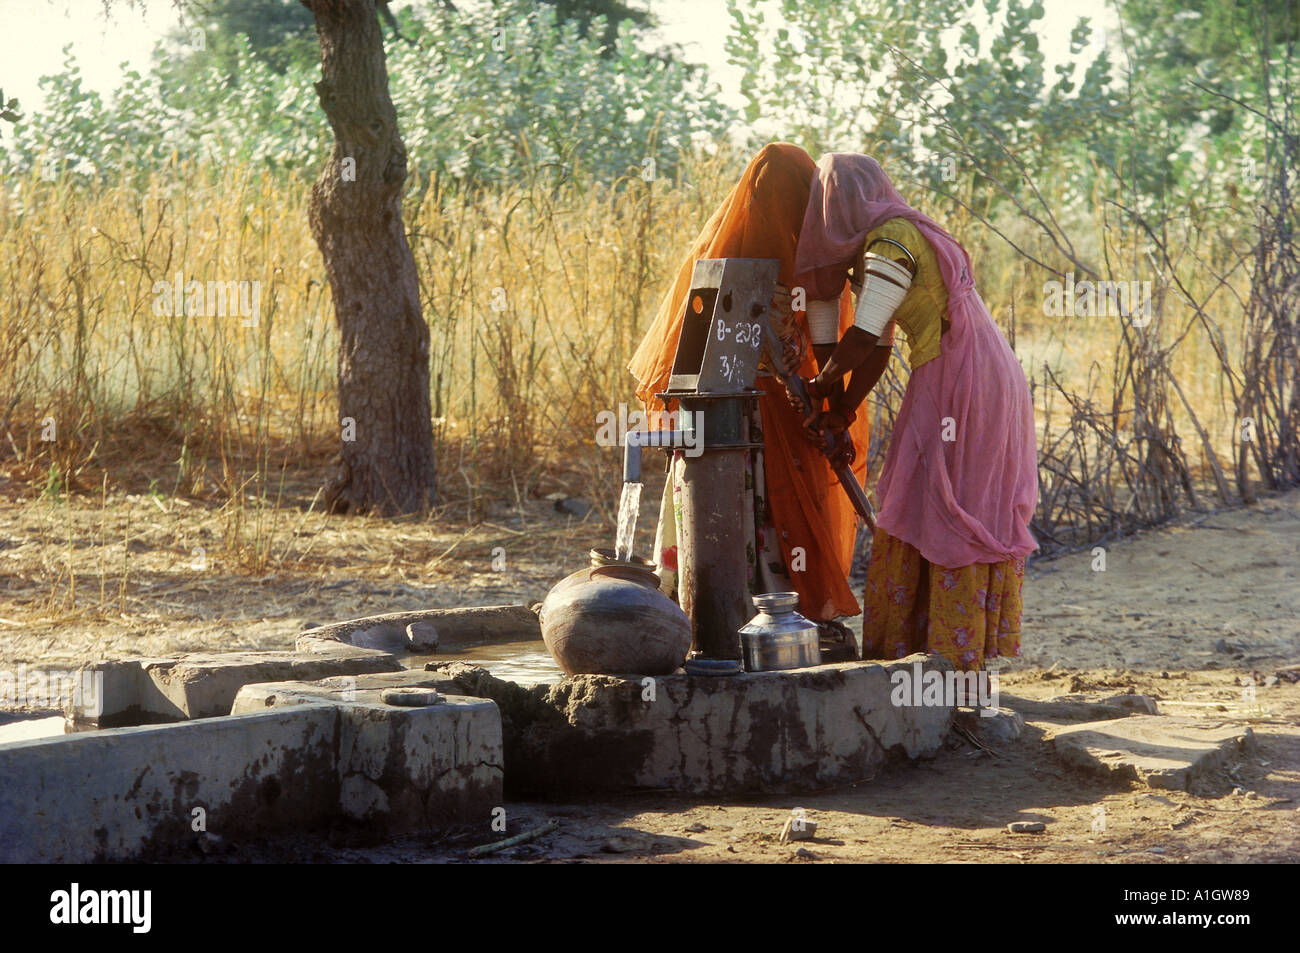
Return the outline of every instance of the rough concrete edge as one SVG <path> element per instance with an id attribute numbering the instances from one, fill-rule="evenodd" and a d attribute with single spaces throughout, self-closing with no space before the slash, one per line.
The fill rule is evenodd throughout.
<path id="1" fill-rule="evenodd" d="M 381 690 L 388 687 L 412 687 L 438 689 L 448 685 L 444 676 L 421 670 L 400 669 L 389 672 L 369 673 L 353 676 L 332 676 L 312 681 L 288 680 L 247 684 L 241 687 L 232 705 L 232 715 L 290 704 L 307 704 L 318 700 L 333 704 L 341 704 L 357 701 L 360 693 Z"/>
<path id="2" fill-rule="evenodd" d="M 1054 753 L 1065 764 L 1098 776 L 1144 784 L 1152 789 L 1187 791 L 1199 780 L 1223 767 L 1228 758 L 1234 754 L 1244 757 L 1255 757 L 1258 753 L 1257 740 L 1251 727 L 1244 725 L 1244 730 L 1221 742 L 1217 746 L 1186 766 L 1175 768 L 1145 769 L 1133 761 L 1142 759 L 1142 755 L 1135 755 L 1133 760 L 1110 761 L 1089 754 L 1086 745 L 1078 742 L 1076 736 L 1092 730 L 1087 722 L 1048 732 L 1045 738 L 1051 745 Z M 1169 716 L 1139 715 L 1133 716 L 1140 718 L 1163 718 Z M 1061 740 L 1067 741 L 1066 745 L 1058 744 Z M 1121 750 L 1117 743 L 1116 750 Z"/>
<path id="3" fill-rule="evenodd" d="M 75 705 L 65 713 L 70 723 L 79 728 L 104 729 L 186 721 L 196 717 L 212 717 L 230 714 L 230 705 L 220 712 L 206 712 L 196 715 L 190 711 L 184 686 L 172 686 L 169 677 L 175 669 L 190 667 L 200 680 L 207 670 L 228 674 L 238 666 L 232 664 L 210 663 L 208 659 L 246 660 L 250 669 L 266 662 L 287 663 L 291 670 L 304 664 L 325 662 L 356 663 L 354 671 L 342 671 L 335 675 L 352 675 L 403 670 L 400 662 L 390 653 L 332 642 L 311 647 L 309 651 L 253 650 L 225 653 L 187 653 L 175 656 L 95 661 L 82 666 L 79 673 L 101 671 L 103 676 L 94 710 L 87 712 L 85 705 Z M 255 673 L 229 693 L 231 705 L 243 685 L 255 683 Z"/>
<path id="4" fill-rule="evenodd" d="M 351 820 L 380 825 L 391 833 L 466 821 L 464 800 L 470 796 L 496 807 L 504 802 L 505 759 L 501 712 L 494 700 L 467 695 L 449 695 L 436 705 L 407 707 L 384 703 L 383 692 L 389 687 L 433 686 L 442 682 L 438 675 L 421 671 L 402 671 L 359 676 L 353 680 L 335 677 L 313 681 L 290 681 L 244 685 L 234 703 L 233 711 L 242 713 L 305 705 L 326 704 L 334 707 L 340 714 L 338 769 L 341 814 Z M 476 714 L 490 716 L 485 735 L 476 740 L 488 747 L 490 758 L 444 765 L 442 773 L 457 772 L 462 782 L 486 791 L 449 791 L 458 816 L 436 819 L 429 814 L 429 804 L 440 792 L 431 787 L 418 799 L 424 803 L 420 819 L 392 810 L 391 797 L 400 794 L 405 801 L 406 789 L 416 782 L 402 752 L 391 749 L 404 723 L 414 730 L 420 718 L 455 718 L 456 727 L 451 759 L 466 753 L 462 747 L 471 743 L 471 736 L 458 715 L 472 717 Z M 381 743 L 387 752 L 381 765 L 368 772 L 356 764 L 356 746 Z M 378 721 L 385 726 L 366 742 L 367 728 Z M 442 752 L 431 752 L 431 760 L 438 761 Z"/>
<path id="5" fill-rule="evenodd" d="M 930 744 L 918 743 L 918 739 L 926 737 L 918 728 L 908 732 L 900 731 L 901 738 L 896 742 L 887 731 L 877 715 L 875 721 L 865 715 L 860 716 L 888 757 L 892 759 L 920 760 L 938 755 L 952 729 L 957 709 L 955 704 L 931 705 L 927 704 L 897 705 L 893 704 L 894 676 L 897 672 L 915 672 L 918 664 L 923 678 L 932 671 L 946 679 L 947 673 L 957 671 L 952 662 L 943 656 L 918 652 L 893 660 L 860 660 L 839 665 L 846 666 L 875 665 L 891 687 L 889 693 L 890 707 L 879 711 L 897 711 L 900 721 L 915 721 L 919 718 L 939 718 L 942 726 L 933 733 L 934 742 Z M 906 712 L 910 709 L 918 711 L 909 718 Z"/>
<path id="6" fill-rule="evenodd" d="M 255 720 L 269 716 L 279 707 L 332 713 L 332 734 L 326 740 L 331 774 L 338 788 L 325 815 L 378 826 L 387 834 L 431 829 L 464 822 L 469 800 L 496 807 L 504 802 L 504 753 L 500 710 L 490 698 L 450 697 L 437 706 L 436 718 L 447 712 L 476 712 L 490 717 L 485 736 L 477 739 L 494 757 L 475 760 L 472 764 L 448 763 L 443 772 L 458 771 L 461 781 L 445 792 L 435 784 L 422 799 L 425 805 L 419 815 L 382 810 L 358 818 L 345 802 L 346 783 L 356 772 L 344 759 L 345 751 L 356 745 L 367 724 L 379 723 L 384 746 L 392 743 L 397 725 L 406 721 L 416 730 L 420 717 L 428 717 L 427 707 L 409 708 L 383 703 L 379 683 L 357 691 L 357 699 L 337 698 L 338 687 L 309 682 L 279 682 L 242 686 L 240 694 L 261 703 L 225 717 L 188 720 L 177 723 L 122 727 L 0 744 L 0 761 L 19 762 L 3 775 L 19 779 L 41 769 L 24 769 L 20 763 L 29 757 L 45 765 L 76 763 L 78 757 L 111 759 L 116 741 L 164 732 L 191 735 L 197 739 L 228 729 L 232 719 Z M 128 860 L 177 851 L 174 834 L 154 825 L 147 833 L 133 833 L 139 843 L 128 850 L 54 858 L 73 861 Z M 12 860 L 49 859 L 40 847 L 28 850 L 9 842 L 0 851 L 0 856 Z M 403 683 L 436 681 L 436 676 L 402 670 L 385 673 L 369 673 L 376 684 L 388 675 Z M 446 793 L 457 816 L 435 817 L 429 813 L 429 802 Z M 463 728 L 456 728 L 450 757 L 453 761 L 471 741 Z M 110 791 L 100 797 L 98 808 L 110 810 L 121 794 Z M 387 756 L 382 769 L 384 778 L 407 767 L 404 757 L 396 767 Z M 229 787 L 234 790 L 241 767 L 245 776 L 255 762 L 247 762 L 232 771 Z M 17 795 L 5 791 L 5 777 L 0 775 L 0 804 Z M 229 808 L 229 802 L 209 801 L 207 810 Z M 208 780 L 221 790 L 226 779 L 211 774 Z M 40 835 L 48 826 L 32 825 L 27 828 L 31 835 Z M 400 777 L 389 778 L 399 791 L 405 789 Z M 187 768 L 172 766 L 172 774 L 185 775 Z M 318 682 L 340 681 L 348 676 L 334 676 Z M 97 772 L 102 778 L 113 779 L 113 772 Z M 226 830 L 242 832 L 238 823 Z M 319 821 L 320 809 L 309 813 Z M 202 743 L 196 740 L 194 750 L 202 750 Z M 267 687 L 276 692 L 265 698 Z M 283 830 L 298 830 L 292 824 Z"/>
<path id="7" fill-rule="evenodd" d="M 504 634 L 518 640 L 541 637 L 540 625 L 534 612 L 524 604 L 496 605 L 415 610 L 383 614 L 327 624 L 303 631 L 297 636 L 296 643 L 301 650 L 305 645 L 323 642 L 343 643 L 365 647 L 387 646 L 392 650 L 431 651 L 440 645 L 465 644 Z"/>
<path id="8" fill-rule="evenodd" d="M 822 688 L 816 681 L 857 677 L 882 680 L 881 691 L 874 696 L 882 701 L 870 709 L 857 711 L 865 733 L 864 743 L 873 745 L 884 758 L 917 760 L 932 756 L 943 749 L 956 709 L 948 704 L 893 706 L 890 699 L 891 672 L 912 669 L 919 662 L 923 673 L 930 671 L 946 672 L 954 667 L 943 657 L 918 653 L 898 660 L 859 660 L 784 671 L 744 673 L 724 678 L 683 675 L 656 676 L 656 682 L 669 681 L 660 690 L 672 691 L 672 683 L 720 688 L 764 679 L 793 687 L 799 685 L 790 676 L 804 676 L 813 691 Z M 452 661 L 428 664 L 427 670 L 439 676 L 438 690 L 492 698 L 501 709 L 509 760 L 512 748 L 528 746 L 527 738 L 538 726 L 544 730 L 567 726 L 583 731 L 566 713 L 586 704 L 595 687 L 605 683 L 612 688 L 627 687 L 639 696 L 642 676 L 589 675 L 565 677 L 554 683 L 525 687 L 494 676 L 481 664 Z M 810 786 L 776 784 L 752 789 L 757 793 L 776 793 L 815 789 L 824 783 Z M 929 730 L 916 724 L 916 718 L 938 720 Z M 636 786 L 617 790 L 639 790 Z"/>
<path id="9" fill-rule="evenodd" d="M 159 734 L 192 739 L 188 748 L 195 758 L 205 753 L 202 739 L 230 729 L 230 717 L 116 728 L 0 744 L 0 762 L 8 762 L 0 773 L 0 804 L 11 808 L 0 813 L 0 825 L 6 823 L 24 782 L 33 775 L 49 774 L 40 765 L 50 766 L 57 773 L 102 763 L 106 769 L 91 772 L 97 784 L 125 783 L 126 775 L 109 767 L 113 758 L 119 758 L 118 742 Z M 77 812 L 75 797 L 88 794 L 85 779 L 55 801 L 55 810 L 38 811 L 41 821 L 23 829 L 29 839 L 10 837 L 0 842 L 0 862 L 125 862 L 175 853 L 179 848 L 178 833 L 192 829 L 190 816 L 151 816 L 148 832 L 131 832 L 132 819 L 127 815 L 116 823 L 135 839 L 135 847 L 85 847 L 69 856 L 49 842 L 59 817 L 67 818 L 64 828 L 79 831 L 84 843 L 89 832 L 98 840 L 107 824 L 88 832 L 89 818 L 98 818 L 101 810 L 133 811 L 136 822 L 144 822 L 139 805 L 128 809 L 129 797 L 145 774 L 140 774 L 129 791 L 109 792 L 91 800 L 94 807 Z M 228 778 L 217 775 L 207 776 L 214 789 L 204 795 L 203 806 L 209 817 L 230 809 L 232 821 L 223 829 L 240 835 L 264 827 L 264 820 L 248 810 L 259 802 L 248 785 L 259 785 L 253 775 L 266 764 L 267 754 L 260 750 Z M 310 800 L 318 791 L 311 785 L 277 784 L 276 811 L 307 820 L 288 829 L 309 829 L 324 816 L 337 813 L 337 797 L 326 812 L 310 810 Z M 337 772 L 337 740 L 341 722 L 336 705 L 314 704 L 302 712 L 308 717 L 308 734 L 314 725 L 319 734 L 311 739 L 324 752 L 330 777 Z M 171 765 L 167 777 L 179 785 L 191 771 Z M 234 716 L 241 722 L 254 722 L 276 715 L 273 711 Z M 299 799 L 287 809 L 277 802 L 285 790 L 296 792 Z M 243 808 L 234 807 L 242 798 L 251 798 Z M 36 765 L 25 769 L 21 763 L 30 758 Z M 212 800 L 215 792 L 223 792 L 225 800 Z M 296 764 L 294 756 L 286 755 L 286 764 Z M 146 775 L 156 767 L 150 762 L 145 768 Z"/>
<path id="10" fill-rule="evenodd" d="M 1027 724 L 1054 725 L 1062 726 L 1127 718 L 1142 713 L 1135 709 L 1090 702 L 1040 700 L 1001 692 L 1001 706 L 1020 713 Z"/>

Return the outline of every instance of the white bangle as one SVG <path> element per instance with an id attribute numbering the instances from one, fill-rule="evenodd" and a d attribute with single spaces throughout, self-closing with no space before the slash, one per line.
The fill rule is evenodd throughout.
<path id="1" fill-rule="evenodd" d="M 912 276 L 906 268 L 889 259 L 869 252 L 864 258 L 866 266 L 862 290 L 855 309 L 854 324 L 866 332 L 878 336 L 882 333 L 911 286 Z"/>
<path id="2" fill-rule="evenodd" d="M 838 344 L 839 339 L 839 300 L 816 300 L 808 302 L 806 312 L 812 345 Z"/>

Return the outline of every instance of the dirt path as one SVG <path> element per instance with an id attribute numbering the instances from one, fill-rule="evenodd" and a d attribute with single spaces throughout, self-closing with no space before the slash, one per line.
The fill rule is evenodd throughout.
<path id="1" fill-rule="evenodd" d="M 1025 586 L 1023 658 L 1012 667 L 1067 665 L 1083 668 L 1115 667 L 1146 670 L 1169 668 L 1251 668 L 1300 659 L 1300 492 L 1292 492 L 1252 507 L 1200 516 L 1180 525 L 1146 533 L 1105 548 L 1103 572 L 1092 568 L 1101 558 L 1087 552 L 1035 564 Z"/>

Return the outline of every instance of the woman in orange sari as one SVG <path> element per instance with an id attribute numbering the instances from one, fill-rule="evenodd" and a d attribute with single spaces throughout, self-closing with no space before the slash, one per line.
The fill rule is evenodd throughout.
<path id="1" fill-rule="evenodd" d="M 804 435 L 802 420 L 764 360 L 755 387 L 762 391 L 750 429 L 750 438 L 764 448 L 751 454 L 746 491 L 753 499 L 753 520 L 741 529 L 749 539 L 750 583 L 753 592 L 796 591 L 802 614 L 822 624 L 861 612 L 847 580 L 856 535 L 857 516 L 823 454 Z M 696 260 L 729 257 L 779 259 L 779 285 L 771 316 L 802 377 L 818 373 L 805 311 L 792 311 L 788 289 L 794 287 L 796 247 L 817 168 L 811 156 L 796 146 L 778 142 L 765 147 L 752 159 L 740 180 L 708 221 L 662 300 L 658 313 L 628 367 L 638 382 L 637 395 L 648 411 L 669 410 L 653 395 L 666 391 Z M 676 536 L 680 525 L 674 466 L 665 489 L 654 551 L 666 591 L 676 595 Z M 865 474 L 868 428 L 864 416 L 849 423 L 848 432 L 854 448 L 855 472 L 860 481 Z M 846 279 L 840 294 L 838 327 L 832 328 L 831 344 L 853 323 L 853 302 Z"/>

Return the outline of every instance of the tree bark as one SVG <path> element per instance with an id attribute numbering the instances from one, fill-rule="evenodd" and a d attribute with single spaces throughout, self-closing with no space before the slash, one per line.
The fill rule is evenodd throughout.
<path id="1" fill-rule="evenodd" d="M 435 478 L 429 380 L 429 329 L 422 315 L 415 262 L 405 232 L 401 211 L 402 190 L 407 174 L 407 157 L 389 92 L 383 40 L 374 0 L 301 0 L 313 14 L 321 48 L 322 79 L 315 86 L 336 142 L 311 192 L 309 225 L 323 256 L 339 329 L 338 390 L 341 439 L 340 469 L 326 486 L 326 503 L 331 512 L 367 512 L 390 515 L 418 512 L 434 500 Z"/>

